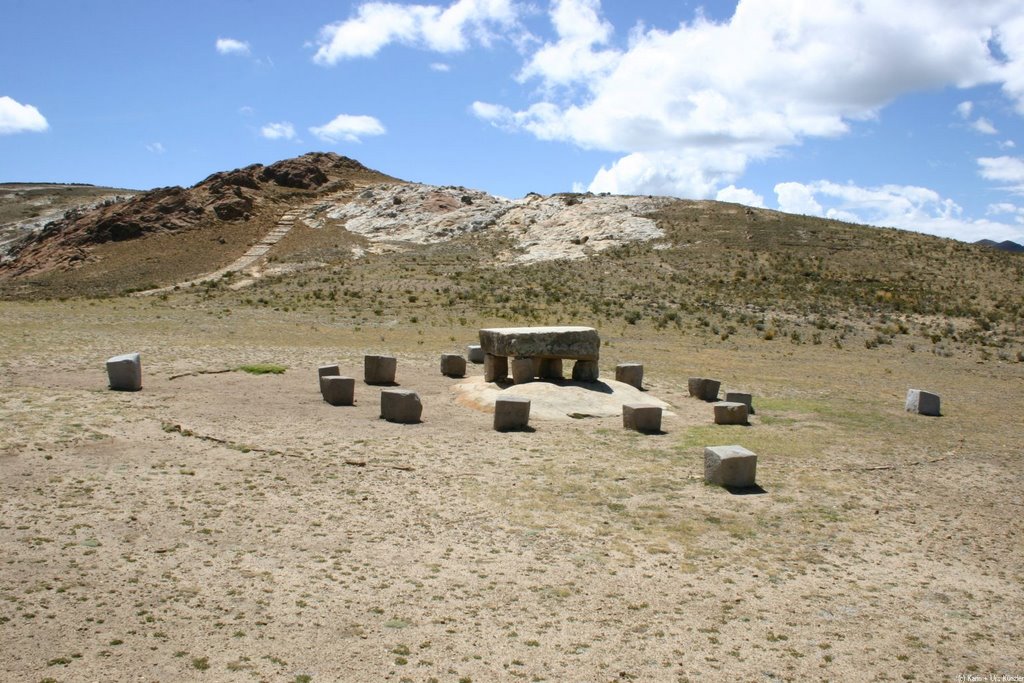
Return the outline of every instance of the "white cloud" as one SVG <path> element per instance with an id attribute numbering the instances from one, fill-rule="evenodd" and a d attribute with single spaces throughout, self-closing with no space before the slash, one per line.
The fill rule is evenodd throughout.
<path id="1" fill-rule="evenodd" d="M 276 140 L 280 139 L 289 140 L 293 140 L 296 136 L 296 132 L 292 123 L 286 121 L 282 122 L 269 123 L 263 126 L 260 130 L 260 135 L 265 138 L 271 140 Z"/>
<path id="2" fill-rule="evenodd" d="M 595 175 L 588 188 L 593 193 L 607 192 L 618 194 L 702 197 L 711 196 L 717 187 L 727 182 L 734 182 L 742 172 L 745 162 L 744 155 L 728 150 L 702 150 L 696 149 L 675 153 L 651 152 L 639 152 L 622 157 L 608 168 L 602 167 Z"/>
<path id="3" fill-rule="evenodd" d="M 1003 202 L 1002 203 L 990 204 L 986 212 L 987 215 L 1008 215 L 1013 216 L 1015 221 L 1020 224 L 1024 224 L 1024 206 L 1019 206 L 1011 203 Z"/>
<path id="4" fill-rule="evenodd" d="M 27 132 L 42 132 L 49 128 L 48 122 L 35 106 L 20 103 L 7 96 L 0 96 L 0 135 Z"/>
<path id="5" fill-rule="evenodd" d="M 975 131 L 985 134 L 989 134 L 991 135 L 998 134 L 998 130 L 994 126 L 991 121 L 984 117 L 980 117 L 972 123 L 971 126 Z"/>
<path id="6" fill-rule="evenodd" d="M 246 42 L 231 38 L 217 38 L 215 45 L 217 52 L 224 55 L 235 55 L 248 56 L 250 53 L 250 45 Z"/>
<path id="7" fill-rule="evenodd" d="M 434 62 L 429 65 L 431 70 L 444 73 L 448 72 L 452 69 L 449 64 L 438 62 Z"/>
<path id="8" fill-rule="evenodd" d="M 162 143 L 157 141 L 146 145 L 146 149 L 152 153 L 157 154 L 162 154 L 166 152 L 166 149 Z"/>
<path id="9" fill-rule="evenodd" d="M 893 100 L 910 92 L 1000 83 L 1005 93 L 1024 109 L 1024 20 L 1018 0 L 992 0 L 983 4 L 938 2 L 931 0 L 864 0 L 854 3 L 847 0 L 743 0 L 728 21 L 714 22 L 700 15 L 672 30 L 636 27 L 623 47 L 615 46 L 612 28 L 603 17 L 597 0 L 555 0 L 548 14 L 558 38 L 537 48 L 526 60 L 518 78 L 539 82 L 535 102 L 515 112 L 498 103 L 477 103 L 473 109 L 478 116 L 500 127 L 528 132 L 541 139 L 565 141 L 580 147 L 622 153 L 621 161 L 596 173 L 593 184 L 632 187 L 633 191 L 652 192 L 667 186 L 700 189 L 708 197 L 743 172 L 750 160 L 767 158 L 807 138 L 843 136 L 852 122 L 874 118 Z M 713 168 L 680 168 L 679 161 L 716 163 L 717 155 L 703 152 L 724 149 L 739 156 L 739 163 L 729 163 L 729 173 L 719 173 Z M 956 109 L 961 116 L 970 116 L 974 105 L 965 101 Z M 663 169 L 649 167 L 658 161 L 669 165 Z M 637 183 L 649 177 L 649 187 Z"/>
<path id="10" fill-rule="evenodd" d="M 1024 158 L 1016 157 L 1002 156 L 1000 157 L 985 157 L 976 159 L 980 167 L 979 173 L 982 177 L 988 180 L 1006 183 L 1017 186 L 1017 190 L 1024 189 Z"/>
<path id="11" fill-rule="evenodd" d="M 372 56 L 391 43 L 420 47 L 443 53 L 463 51 L 473 42 L 488 46 L 497 34 L 495 29 L 506 29 L 515 24 L 517 12 L 511 0 L 457 0 L 445 8 L 435 5 L 404 5 L 388 2 L 368 2 L 359 6 L 354 18 L 322 27 L 318 39 L 319 46 L 313 58 L 316 63 L 323 65 L 333 65 L 344 59 Z"/>
<path id="12" fill-rule="evenodd" d="M 733 185 L 730 185 L 717 192 L 715 199 L 719 201 L 737 203 L 754 207 L 764 207 L 764 197 L 747 188 L 738 188 Z"/>
<path id="13" fill-rule="evenodd" d="M 969 101 L 964 101 L 957 105 L 957 112 L 961 118 L 965 119 L 969 119 L 972 113 L 973 109 L 973 102 Z"/>
<path id="14" fill-rule="evenodd" d="M 325 125 L 308 129 L 316 136 L 327 143 L 336 143 L 340 141 L 359 142 L 361 137 L 386 134 L 386 129 L 380 121 L 372 116 L 360 115 L 351 115 L 341 114 Z"/>
<path id="15" fill-rule="evenodd" d="M 962 208 L 952 200 L 941 196 L 931 189 L 913 186 L 889 185 L 867 188 L 848 183 L 842 185 L 824 179 L 805 184 L 794 182 L 781 183 L 775 186 L 779 210 L 878 226 L 893 227 L 972 242 L 984 238 L 1000 241 L 1008 239 L 1019 242 L 1024 236 L 1024 227 L 985 219 L 967 219 L 962 216 Z"/>

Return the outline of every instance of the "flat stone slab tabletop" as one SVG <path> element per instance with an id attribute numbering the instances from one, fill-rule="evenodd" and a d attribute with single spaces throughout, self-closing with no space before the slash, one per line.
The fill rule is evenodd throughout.
<path id="1" fill-rule="evenodd" d="M 535 327 L 487 328 L 479 330 L 479 334 L 482 350 L 487 354 L 503 357 L 538 358 L 555 358 L 581 360 L 599 360 L 600 338 L 595 328 L 576 326 L 561 326 L 559 327 Z"/>

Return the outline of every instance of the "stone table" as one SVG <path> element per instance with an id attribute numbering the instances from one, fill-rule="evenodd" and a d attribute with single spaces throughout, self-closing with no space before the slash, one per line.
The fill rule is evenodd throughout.
<path id="1" fill-rule="evenodd" d="M 598 367 L 600 339 L 596 330 L 590 327 L 572 326 L 548 327 L 485 328 L 479 331 L 480 345 L 485 355 L 485 380 L 491 382 L 508 378 L 509 358 L 515 359 L 514 381 L 518 384 L 530 381 L 539 376 L 543 379 L 562 379 L 562 360 L 575 360 L 571 378 L 579 381 L 596 382 L 599 374 Z M 533 369 L 526 373 L 527 361 L 533 362 Z"/>

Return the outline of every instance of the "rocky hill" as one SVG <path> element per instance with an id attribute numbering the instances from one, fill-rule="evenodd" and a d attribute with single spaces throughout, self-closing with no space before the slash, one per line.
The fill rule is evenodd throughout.
<path id="1" fill-rule="evenodd" d="M 1003 251 L 1018 253 L 1024 252 L 1024 245 L 1019 244 L 1009 240 L 1005 240 L 1001 242 L 997 242 L 987 239 L 983 239 L 975 242 L 975 244 Z"/>

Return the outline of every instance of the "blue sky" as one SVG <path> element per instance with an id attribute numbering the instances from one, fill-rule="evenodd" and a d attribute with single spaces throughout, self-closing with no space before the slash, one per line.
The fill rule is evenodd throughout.
<path id="1" fill-rule="evenodd" d="M 709 198 L 914 230 L 971 241 L 983 238 L 1024 242 L 1024 8 L 1019 0 L 952 2 L 945 0 L 762 0 L 683 2 L 571 0 L 447 0 L 411 2 L 272 2 L 261 0 L 142 2 L 135 0 L 0 0 L 0 181 L 80 182 L 145 189 L 172 184 L 191 185 L 214 172 L 317 150 L 334 151 L 407 181 L 470 186 L 508 197 L 573 190 Z"/>

